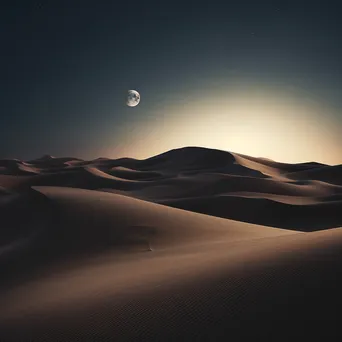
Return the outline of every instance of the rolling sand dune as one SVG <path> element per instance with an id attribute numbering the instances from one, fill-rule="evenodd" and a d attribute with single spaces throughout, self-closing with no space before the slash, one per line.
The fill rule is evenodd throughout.
<path id="1" fill-rule="evenodd" d="M 342 167 L 314 163 L 288 164 L 216 150 L 190 147 L 170 151 L 145 160 L 126 158 L 114 160 L 103 158 L 86 161 L 76 158 L 57 158 L 47 155 L 33 161 L 0 160 L 0 341 L 170 341 L 264 340 L 269 341 L 308 340 L 314 339 L 334 341 L 342 338 L 340 311 L 341 306 L 342 226 Z"/>

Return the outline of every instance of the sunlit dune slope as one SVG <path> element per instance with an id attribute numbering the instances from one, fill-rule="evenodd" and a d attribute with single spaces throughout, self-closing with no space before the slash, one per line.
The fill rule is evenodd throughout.
<path id="1" fill-rule="evenodd" d="M 123 158 L 115 160 L 100 158 L 87 162 L 76 158 L 55 158 L 48 156 L 27 162 L 12 160 L 0 161 L 2 172 L 0 176 L 0 186 L 20 192 L 25 191 L 32 186 L 52 186 L 71 187 L 110 192 L 187 210 L 236 220 L 282 228 L 307 231 L 342 226 L 342 202 L 339 196 L 342 192 L 342 166 L 330 166 L 317 163 L 285 164 L 223 151 L 192 147 L 169 151 L 145 160 L 138 160 L 130 158 Z"/>

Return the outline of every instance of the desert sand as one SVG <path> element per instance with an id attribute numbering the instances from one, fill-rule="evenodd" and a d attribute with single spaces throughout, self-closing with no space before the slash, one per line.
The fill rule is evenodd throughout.
<path id="1" fill-rule="evenodd" d="M 145 160 L 131 158 L 83 160 L 71 157 L 57 158 L 47 155 L 35 160 L 0 160 L 0 341 L 219 341 L 263 340 L 268 341 L 310 340 L 314 338 L 327 341 L 340 340 L 342 336 L 340 312 L 342 284 L 342 165 L 333 166 L 316 163 L 289 164 L 223 151 L 194 147 L 172 150 Z"/>

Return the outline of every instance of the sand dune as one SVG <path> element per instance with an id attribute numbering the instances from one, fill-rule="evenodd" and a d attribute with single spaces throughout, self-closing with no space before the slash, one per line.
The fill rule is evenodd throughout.
<path id="1" fill-rule="evenodd" d="M 302 171 L 288 173 L 288 177 L 291 179 L 299 180 L 306 179 L 310 179 L 323 181 L 328 183 L 342 185 L 341 175 L 342 171 L 342 165 L 339 165 L 335 166 L 325 166 L 313 169 Z"/>
<path id="2" fill-rule="evenodd" d="M 339 326 L 340 319 L 334 310 L 340 309 L 342 246 L 342 191 L 342 167 L 315 163 L 289 164 L 222 151 L 189 147 L 169 151 L 145 160 L 131 158 L 83 160 L 74 157 L 58 158 L 47 155 L 33 161 L 0 160 L 0 341 L 36 341 L 111 340 L 126 341 L 149 340 L 206 341 L 260 339 L 276 341 L 294 339 L 309 340 L 314 337 L 324 340 L 339 340 L 342 336 Z"/>

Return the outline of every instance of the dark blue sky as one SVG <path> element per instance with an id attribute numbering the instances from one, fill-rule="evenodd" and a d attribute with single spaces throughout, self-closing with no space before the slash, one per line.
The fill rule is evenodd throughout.
<path id="1" fill-rule="evenodd" d="M 336 157 L 341 146 L 342 109 L 342 30 L 340 4 L 336 1 L 252 1 L 192 3 L 183 2 L 143 1 L 118 2 L 114 1 L 27 1 L 11 1 L 1 9 L 1 83 L 0 158 L 18 158 L 27 159 L 46 154 L 92 158 L 102 156 L 115 157 L 126 155 L 144 157 L 186 144 L 199 145 L 230 150 L 238 148 L 238 152 L 282 159 L 290 158 L 292 149 L 302 151 L 294 159 L 316 158 L 314 153 L 302 145 L 311 139 L 321 140 L 318 145 L 323 146 L 317 153 L 316 160 L 322 160 L 328 155 L 326 162 L 342 162 Z M 240 97 L 243 105 L 251 98 L 267 98 L 268 103 L 278 101 L 273 107 L 275 117 L 280 117 L 279 126 L 285 121 L 295 125 L 294 119 L 285 117 L 290 109 L 298 110 L 301 122 L 307 120 L 312 130 L 307 139 L 298 139 L 298 149 L 277 143 L 279 156 L 260 145 L 259 150 L 248 149 L 250 133 L 236 135 L 235 140 L 226 140 L 225 131 L 215 134 L 214 120 L 219 127 L 223 125 L 222 114 L 228 131 L 233 128 L 228 118 L 234 114 L 228 112 L 231 102 L 219 102 L 224 98 L 234 101 L 232 93 Z M 264 101 L 262 106 L 253 113 L 254 104 L 250 104 L 248 115 L 239 119 L 239 129 L 249 131 L 250 115 L 256 120 L 265 106 Z M 125 106 L 125 96 L 128 89 L 137 89 L 141 94 L 141 103 L 135 109 Z M 255 145 L 255 139 L 261 142 L 272 128 L 265 125 L 249 143 Z M 192 127 L 192 122 L 208 127 L 208 131 Z M 291 102 L 284 114 L 280 114 L 284 101 Z M 260 118 L 262 122 L 273 113 L 265 111 Z M 283 141 L 289 140 L 289 130 L 283 130 Z M 318 114 L 306 114 L 311 108 L 319 108 Z M 211 103 L 221 103 L 221 107 L 209 108 Z M 292 139 L 300 133 L 292 131 Z M 261 88 L 263 95 L 255 95 Z"/>

